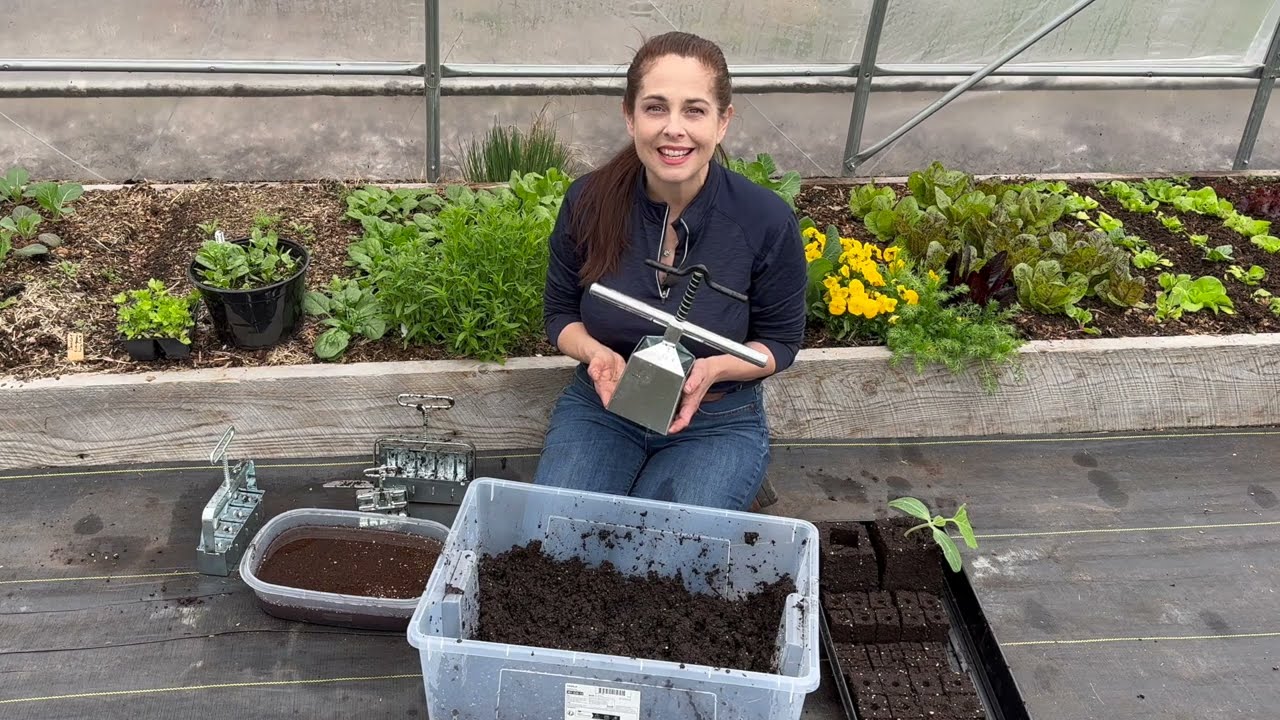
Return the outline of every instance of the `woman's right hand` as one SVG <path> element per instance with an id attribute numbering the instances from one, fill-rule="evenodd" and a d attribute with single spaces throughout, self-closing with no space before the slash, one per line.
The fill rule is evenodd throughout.
<path id="1" fill-rule="evenodd" d="M 604 406 L 608 406 L 626 367 L 626 362 L 618 353 L 608 348 L 602 347 L 591 355 L 587 369 Z"/>

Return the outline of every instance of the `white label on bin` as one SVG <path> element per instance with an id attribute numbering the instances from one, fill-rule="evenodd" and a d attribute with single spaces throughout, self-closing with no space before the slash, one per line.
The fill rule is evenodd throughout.
<path id="1" fill-rule="evenodd" d="M 571 683 L 566 683 L 565 688 L 565 720 L 640 720 L 640 692 L 636 691 Z"/>

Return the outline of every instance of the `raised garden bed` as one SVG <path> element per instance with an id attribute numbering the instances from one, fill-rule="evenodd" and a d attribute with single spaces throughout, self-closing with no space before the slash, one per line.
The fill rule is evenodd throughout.
<path id="1" fill-rule="evenodd" d="M 540 253 L 565 180 L 551 175 L 527 177 L 484 201 L 460 186 L 388 191 L 332 184 L 132 186 L 87 190 L 64 216 L 40 224 L 61 238 L 44 256 L 9 258 L 0 275 L 0 467 L 200 459 L 214 424 L 236 423 L 246 454 L 278 456 L 366 453 L 378 436 L 411 429 L 413 420 L 393 403 L 397 393 L 426 391 L 456 397 L 457 407 L 432 422 L 487 450 L 538 447 L 550 407 L 573 365 L 542 338 Z M 926 297 L 927 272 L 915 270 L 881 289 L 896 300 L 899 324 L 882 302 L 872 318 L 852 318 L 862 299 L 829 297 L 816 275 L 809 336 L 795 367 L 765 385 L 778 440 L 1266 425 L 1280 422 L 1273 355 L 1280 340 L 1280 267 L 1263 224 L 1276 215 L 1272 177 L 1210 177 L 1103 185 L 1103 179 L 995 183 L 932 167 L 912 180 L 882 183 L 820 179 L 805 182 L 794 196 L 797 212 L 834 255 L 848 239 L 884 273 L 892 269 L 883 252 L 974 240 L 979 257 L 1011 241 L 1006 231 L 977 233 L 963 212 L 993 212 L 993 227 L 1018 227 L 1043 240 L 1039 251 L 1077 268 L 1080 278 L 1043 272 L 1027 302 L 1062 312 L 1021 308 L 1002 326 L 942 312 L 926 323 L 907 300 L 910 284 Z M 115 295 L 157 279 L 178 295 L 190 289 L 186 270 L 215 223 L 230 237 L 246 237 L 262 222 L 304 242 L 309 252 L 307 317 L 290 339 L 265 349 L 241 349 L 220 343 L 202 303 L 195 316 L 189 357 L 144 362 L 131 360 L 117 327 Z M 868 222 L 869 214 L 902 208 L 909 199 L 927 216 L 945 218 L 932 235 Z M 1110 292 L 1141 304 L 1124 308 L 1104 299 L 1089 259 L 1095 249 L 1131 275 Z M 402 242 L 430 250 L 430 261 L 398 276 L 385 262 L 387 247 Z M 986 285 L 992 297 L 1017 298 L 1018 280 L 1011 271 Z M 1055 255 L 1054 232 L 1074 243 L 1108 242 L 1068 257 Z M 936 189 L 952 188 L 963 210 L 938 210 Z M 83 359 L 68 359 L 68 333 L 83 333 Z M 421 307 L 388 311 L 379 302 L 418 299 Z M 942 255 L 920 251 L 948 277 Z M 970 259 L 976 282 L 992 267 Z M 1071 304 L 1073 283 L 1083 280 L 1084 295 Z M 997 356 L 1014 364 L 967 362 Z M 974 191 L 1001 200 L 994 209 Z M 828 277 L 847 282 L 835 263 Z M 933 193 L 934 205 L 912 200 Z M 17 205 L 0 202 L 0 216 Z M 952 290 L 943 277 L 934 289 Z"/>
<path id="2" fill-rule="evenodd" d="M 1027 720 L 1024 702 L 963 572 L 953 572 L 945 566 L 940 548 L 925 533 L 903 536 L 918 521 L 893 517 L 885 520 L 818 523 L 822 541 L 820 594 L 823 611 L 824 647 L 846 715 L 851 720 L 871 720 L 928 718 L 932 720 Z"/>

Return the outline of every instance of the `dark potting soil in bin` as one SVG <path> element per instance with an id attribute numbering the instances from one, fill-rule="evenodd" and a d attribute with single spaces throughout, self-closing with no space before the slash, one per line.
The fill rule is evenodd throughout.
<path id="1" fill-rule="evenodd" d="M 409 534 L 368 528 L 302 527 L 287 530 L 269 546 L 256 575 L 264 582 L 308 590 L 389 599 L 409 599 L 421 596 L 442 550 L 442 544 L 437 540 Z"/>
<path id="2" fill-rule="evenodd" d="M 541 542 L 536 540 L 497 555 L 484 555 L 480 563 L 478 640 L 682 663 L 775 674 L 776 642 L 788 595 L 796 590 L 791 577 L 760 585 L 753 593 L 737 601 L 688 591 L 679 577 L 664 578 L 651 571 L 643 575 L 624 575 L 608 561 L 595 568 L 578 559 L 556 560 L 541 551 Z"/>

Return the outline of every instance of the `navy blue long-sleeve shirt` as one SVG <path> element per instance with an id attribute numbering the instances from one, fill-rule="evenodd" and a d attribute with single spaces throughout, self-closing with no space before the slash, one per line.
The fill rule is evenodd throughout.
<path id="1" fill-rule="evenodd" d="M 677 267 L 701 264 L 708 268 L 712 281 L 748 296 L 748 302 L 730 298 L 703 284 L 696 296 L 688 321 L 740 343 L 758 341 L 770 349 L 778 373 L 792 364 L 804 337 L 807 268 L 798 221 L 793 210 L 778 195 L 713 161 L 703 188 L 675 222 L 668 217 L 668 205 L 649 199 L 641 171 L 634 183 L 630 241 L 615 272 L 601 279 L 600 284 L 675 315 L 691 276 L 671 276 L 666 280 L 670 288 L 664 301 L 655 269 L 645 265 L 645 258 L 659 259 L 666 221 L 672 224 L 679 240 L 674 256 L 662 262 Z M 562 330 L 571 323 L 582 322 L 590 335 L 627 359 L 643 335 L 661 335 L 661 326 L 589 294 L 579 279 L 584 258 L 577 250 L 569 221 L 586 176 L 576 179 L 568 191 L 550 239 L 550 259 L 544 295 L 544 319 L 548 339 L 554 346 Z M 723 353 L 686 335 L 682 342 L 696 358 Z M 752 383 L 719 383 L 711 389 L 719 391 Z"/>

